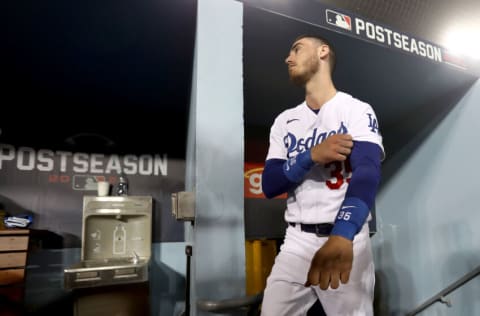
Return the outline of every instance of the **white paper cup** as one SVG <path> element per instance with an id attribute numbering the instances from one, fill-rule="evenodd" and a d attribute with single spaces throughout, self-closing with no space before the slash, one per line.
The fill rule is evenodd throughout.
<path id="1" fill-rule="evenodd" d="M 106 181 L 99 181 L 97 182 L 98 196 L 107 196 L 109 195 L 110 183 Z"/>

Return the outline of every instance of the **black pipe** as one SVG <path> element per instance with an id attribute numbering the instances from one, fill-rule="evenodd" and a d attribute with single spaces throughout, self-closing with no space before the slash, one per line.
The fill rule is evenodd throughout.
<path id="1" fill-rule="evenodd" d="M 191 280 L 190 272 L 191 258 L 193 250 L 191 245 L 187 245 L 185 248 L 185 253 L 187 257 L 186 266 L 186 280 L 185 301 L 185 310 L 184 315 L 186 316 L 190 316 L 190 278 Z"/>

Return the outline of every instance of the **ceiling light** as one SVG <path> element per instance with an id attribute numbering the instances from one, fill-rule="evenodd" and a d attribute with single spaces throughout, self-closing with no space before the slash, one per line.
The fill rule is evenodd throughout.
<path id="1" fill-rule="evenodd" d="M 444 46 L 452 53 L 470 58 L 480 59 L 480 41 L 478 41 L 479 35 L 479 31 L 474 28 L 453 28 L 446 33 L 444 39 Z"/>

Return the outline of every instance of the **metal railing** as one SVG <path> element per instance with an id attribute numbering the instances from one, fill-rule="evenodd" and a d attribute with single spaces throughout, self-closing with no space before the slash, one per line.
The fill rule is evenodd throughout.
<path id="1" fill-rule="evenodd" d="M 445 298 L 445 296 L 452 292 L 480 274 L 480 265 L 477 268 L 466 274 L 458 280 L 454 282 L 438 293 L 429 299 L 407 314 L 407 316 L 412 316 L 417 314 L 424 310 L 436 302 L 440 302 L 445 304 L 450 307 L 451 303 L 449 299 Z"/>

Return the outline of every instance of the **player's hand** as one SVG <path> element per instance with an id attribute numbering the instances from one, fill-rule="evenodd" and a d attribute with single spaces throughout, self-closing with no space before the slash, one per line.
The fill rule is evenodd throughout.
<path id="1" fill-rule="evenodd" d="M 338 289 L 340 282 L 344 284 L 348 282 L 353 260 L 353 242 L 341 236 L 331 235 L 324 245 L 316 252 L 312 260 L 305 286 L 318 285 L 322 290 L 326 290 L 329 286 L 333 289 Z"/>
<path id="2" fill-rule="evenodd" d="M 313 161 L 317 163 L 324 164 L 334 161 L 344 161 L 351 152 L 353 145 L 352 135 L 347 134 L 336 134 L 327 138 L 322 142 L 314 146 L 311 150 L 311 157 Z"/>

